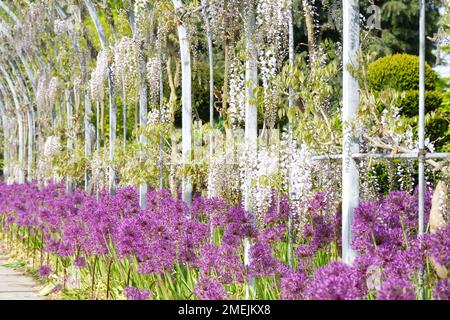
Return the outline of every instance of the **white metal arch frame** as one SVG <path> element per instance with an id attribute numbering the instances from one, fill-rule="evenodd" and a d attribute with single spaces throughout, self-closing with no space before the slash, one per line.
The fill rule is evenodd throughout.
<path id="1" fill-rule="evenodd" d="M 357 52 L 359 45 L 359 0 L 344 0 L 343 5 L 343 61 L 344 65 L 343 74 L 343 119 L 344 123 L 343 142 L 343 155 L 323 156 L 317 156 L 314 160 L 320 160 L 332 158 L 337 159 L 342 159 L 343 163 L 342 188 L 342 260 L 346 263 L 352 263 L 355 257 L 355 252 L 351 249 L 352 234 L 351 230 L 353 219 L 353 212 L 359 201 L 359 173 L 356 161 L 367 157 L 390 159 L 417 159 L 419 163 L 418 171 L 418 218 L 419 222 L 418 231 L 419 237 L 425 233 L 424 213 L 424 201 L 425 189 L 424 168 L 426 159 L 445 159 L 450 157 L 450 153 L 427 153 L 424 142 L 425 138 L 425 21 L 425 0 L 420 0 L 420 30 L 419 41 L 420 45 L 419 56 L 420 65 L 419 70 L 419 130 L 418 134 L 419 146 L 419 152 L 395 154 L 369 154 L 359 153 L 359 143 L 356 133 L 351 130 L 349 124 L 356 116 L 359 104 L 359 86 L 358 79 L 352 76 L 345 66 L 349 64 L 355 64 Z"/>
<path id="2" fill-rule="evenodd" d="M 349 72 L 345 66 L 356 63 L 359 46 L 359 0 L 344 0 L 343 5 L 343 60 L 344 64 L 343 73 L 343 116 L 344 128 L 343 151 L 341 155 L 320 156 L 312 158 L 316 160 L 333 158 L 343 160 L 342 188 L 342 260 L 346 263 L 351 263 L 355 257 L 355 253 L 351 248 L 352 235 L 351 228 L 353 220 L 353 212 L 359 201 L 359 177 L 357 161 L 364 158 L 371 157 L 389 159 L 417 159 L 419 163 L 419 207 L 418 211 L 419 221 L 419 236 L 425 232 L 424 218 L 424 192 L 425 188 L 424 173 L 425 159 L 450 157 L 450 153 L 427 153 L 424 146 L 425 118 L 425 0 L 420 0 L 420 48 L 419 107 L 419 151 L 414 153 L 390 154 L 364 154 L 359 152 L 359 141 L 356 133 L 352 132 L 350 124 L 355 118 L 359 105 L 359 81 Z M 16 15 L 0 0 L 0 6 L 16 23 L 20 23 Z M 84 0 L 94 22 L 98 21 L 90 0 Z M 103 32 L 99 32 L 99 37 L 104 47 L 106 41 Z M 185 138 L 190 144 L 190 130 Z M 111 189 L 114 189 L 114 180 L 111 176 Z M 2 78 L 9 79 L 5 70 Z M 172 1 L 178 6 L 180 1 Z M 190 110 L 186 107 L 185 112 Z M 33 80 L 32 75 L 29 80 Z"/>

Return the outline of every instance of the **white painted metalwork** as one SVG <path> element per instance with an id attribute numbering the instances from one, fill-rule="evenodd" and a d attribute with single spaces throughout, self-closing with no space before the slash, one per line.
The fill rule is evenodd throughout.
<path id="1" fill-rule="evenodd" d="M 359 84 L 358 80 L 348 69 L 349 66 L 356 66 L 357 60 L 357 54 L 359 47 L 359 7 L 358 0 L 347 0 L 343 2 L 343 104 L 343 149 L 342 157 L 343 161 L 342 176 L 342 260 L 347 263 L 351 263 L 355 257 L 355 253 L 351 248 L 351 243 L 352 237 L 351 230 L 353 218 L 353 211 L 358 206 L 359 198 L 359 174 L 356 161 L 350 155 L 359 152 L 359 142 L 356 134 L 351 125 L 356 115 L 359 104 Z"/>

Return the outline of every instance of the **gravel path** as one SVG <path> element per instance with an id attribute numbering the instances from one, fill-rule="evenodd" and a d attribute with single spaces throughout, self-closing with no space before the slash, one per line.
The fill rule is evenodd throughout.
<path id="1" fill-rule="evenodd" d="M 44 297 L 38 296 L 38 284 L 29 276 L 20 271 L 5 267 L 4 264 L 7 263 L 8 256 L 7 256 L 0 251 L 0 300 L 44 300 Z"/>

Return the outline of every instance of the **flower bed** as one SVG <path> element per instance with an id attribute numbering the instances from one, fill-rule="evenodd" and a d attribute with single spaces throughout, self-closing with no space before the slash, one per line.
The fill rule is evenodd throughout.
<path id="1" fill-rule="evenodd" d="M 63 185 L 51 184 L 40 188 L 35 183 L 7 185 L 0 183 L 0 230 L 4 244 L 12 254 L 27 260 L 32 270 L 38 271 L 40 276 L 65 298 L 120 299 L 243 299 L 249 280 L 254 280 L 255 298 L 262 299 L 416 299 L 420 271 L 423 275 L 423 293 L 427 299 L 450 299 L 450 284 L 448 279 L 438 280 L 430 259 L 447 268 L 450 261 L 450 227 L 443 228 L 433 235 L 428 235 L 422 239 L 417 239 L 417 197 L 401 191 L 391 193 L 383 200 L 361 203 L 355 212 L 353 247 L 359 255 L 351 266 L 339 262 L 340 248 L 340 212 L 334 212 L 325 200 L 324 193 L 319 193 L 310 201 L 304 223 L 293 230 L 293 267 L 289 267 L 289 249 L 286 223 L 289 215 L 289 205 L 286 198 L 274 196 L 270 208 L 261 221 L 254 223 L 251 215 L 240 206 L 229 205 L 224 200 L 196 197 L 190 209 L 180 200 L 173 199 L 167 190 L 147 192 L 147 209 L 139 209 L 137 191 L 131 187 L 121 188 L 114 197 L 102 191 L 97 198 L 79 190 L 67 195 Z M 250 264 L 244 265 L 243 239 L 250 239 Z M 426 212 L 430 210 L 430 191 L 426 198 Z"/>

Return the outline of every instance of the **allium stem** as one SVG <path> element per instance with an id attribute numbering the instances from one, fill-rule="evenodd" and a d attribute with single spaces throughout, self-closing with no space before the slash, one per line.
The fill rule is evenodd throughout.
<path id="1" fill-rule="evenodd" d="M 131 261 L 128 268 L 128 270 L 126 283 L 126 287 L 129 286 L 131 271 Z"/>
<path id="2" fill-rule="evenodd" d="M 94 294 L 95 282 L 95 271 L 98 258 L 98 256 L 95 256 L 94 261 L 92 272 L 92 278 L 91 287 L 92 295 Z"/>
<path id="3" fill-rule="evenodd" d="M 42 266 L 43 262 L 43 256 L 44 240 L 44 235 L 42 231 L 41 233 L 41 239 L 40 254 L 40 266 Z"/>
<path id="4" fill-rule="evenodd" d="M 109 260 L 107 273 L 106 290 L 106 300 L 109 300 L 110 292 L 110 277 L 111 269 L 113 261 L 113 260 L 111 257 Z"/>

